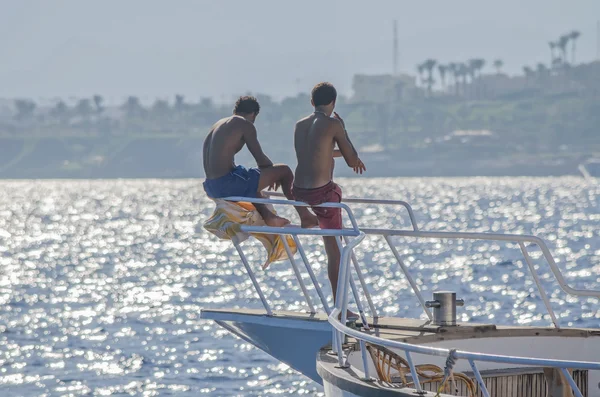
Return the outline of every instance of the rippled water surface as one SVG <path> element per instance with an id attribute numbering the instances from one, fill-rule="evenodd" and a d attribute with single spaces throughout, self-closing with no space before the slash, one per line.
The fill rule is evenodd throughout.
<path id="1" fill-rule="evenodd" d="M 145 180 L 135 181 L 0 181 L 0 395 L 204 395 L 225 396 L 320 395 L 320 387 L 212 323 L 198 319 L 202 307 L 261 307 L 230 243 L 219 241 L 195 225 L 204 221 L 213 209 L 197 181 Z M 397 198 L 412 202 L 422 230 L 505 232 L 535 234 L 547 241 L 568 281 L 576 287 L 600 289 L 600 187 L 576 178 L 499 178 L 411 179 L 341 179 L 346 196 Z M 463 320 L 529 324 L 549 323 L 517 246 L 486 242 L 421 240 L 394 238 L 395 244 L 427 296 L 439 287 L 455 289 L 467 304 L 459 310 Z M 383 239 L 368 237 L 357 250 L 377 305 L 385 315 L 421 316 L 421 312 Z M 305 307 L 288 262 L 274 263 L 265 273 L 259 269 L 265 255 L 254 242 L 243 244 L 274 308 L 300 311 Z M 530 249 L 561 322 L 566 325 L 599 327 L 600 316 L 598 300 L 567 297 L 558 287 L 537 249 Z M 407 228 L 409 224 L 401 210 L 355 206 L 360 224 L 375 227 Z M 318 239 L 305 238 L 303 242 L 322 283 L 327 286 L 324 252 Z"/>

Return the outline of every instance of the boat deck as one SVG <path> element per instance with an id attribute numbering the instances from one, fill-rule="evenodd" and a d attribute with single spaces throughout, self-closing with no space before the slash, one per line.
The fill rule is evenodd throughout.
<path id="1" fill-rule="evenodd" d="M 507 326 L 491 324 L 459 323 L 455 326 L 443 326 L 433 325 L 429 321 L 409 318 L 389 317 L 380 317 L 375 319 L 367 318 L 371 331 L 364 331 L 383 338 L 396 341 L 418 344 L 449 340 L 496 337 L 542 336 L 589 337 L 600 336 L 600 329 L 577 328 L 534 327 L 528 326 Z M 272 316 L 268 316 L 263 309 L 236 308 L 238 309 L 203 309 L 201 317 L 207 319 L 218 319 L 219 315 L 229 315 L 234 314 L 257 317 L 266 317 L 278 319 L 318 322 L 327 323 L 327 317 L 326 313 L 313 313 L 275 310 Z M 359 321 L 354 322 L 347 322 L 349 326 L 360 328 L 363 324 Z"/>
<path id="2" fill-rule="evenodd" d="M 596 329 L 578 328 L 566 328 L 519 326 L 506 326 L 491 324 L 459 323 L 455 326 L 442 326 L 432 325 L 429 321 L 407 318 L 384 317 L 373 320 L 369 318 L 370 331 L 364 331 L 383 338 L 402 342 L 420 344 L 448 340 L 498 337 L 551 336 L 574 337 L 595 337 L 600 336 L 600 331 Z M 357 322 L 355 327 L 360 327 L 361 323 Z"/>

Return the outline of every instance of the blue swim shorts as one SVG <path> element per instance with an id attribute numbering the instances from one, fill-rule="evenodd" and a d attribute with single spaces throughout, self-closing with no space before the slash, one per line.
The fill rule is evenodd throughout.
<path id="1" fill-rule="evenodd" d="M 238 166 L 224 176 L 214 179 L 206 179 L 203 184 L 204 189 L 207 195 L 212 198 L 220 198 L 236 196 L 247 197 L 257 197 L 260 175 L 260 169 L 256 168 L 251 168 L 247 169 L 239 164 Z"/>

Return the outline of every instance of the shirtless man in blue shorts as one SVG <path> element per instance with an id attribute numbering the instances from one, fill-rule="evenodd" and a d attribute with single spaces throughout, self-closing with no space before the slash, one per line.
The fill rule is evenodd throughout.
<path id="1" fill-rule="evenodd" d="M 291 191 L 293 183 L 293 173 L 287 165 L 279 164 L 274 165 L 270 159 L 265 155 L 258 140 L 254 122 L 260 110 L 260 106 L 256 98 L 248 96 L 238 98 L 232 116 L 219 120 L 211 129 L 204 142 L 203 153 L 203 162 L 206 179 L 203 185 L 207 195 L 212 198 L 221 198 L 235 196 L 248 197 L 252 198 L 263 197 L 261 191 L 266 188 L 276 188 L 281 186 L 284 194 L 290 200 L 294 199 Z M 265 205 L 255 204 L 256 208 L 268 226 L 281 227 L 287 225 L 290 221 L 274 214 Z M 256 161 L 258 168 L 246 168 L 240 165 L 236 166 L 233 157 L 242 149 L 245 144 Z M 313 227 L 318 226 L 318 218 L 305 207 L 295 207 L 300 217 L 302 227 Z"/>

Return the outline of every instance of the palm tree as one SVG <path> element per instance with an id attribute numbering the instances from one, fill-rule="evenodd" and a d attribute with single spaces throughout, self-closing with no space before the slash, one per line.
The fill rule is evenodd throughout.
<path id="1" fill-rule="evenodd" d="M 432 91 L 432 86 L 434 82 L 433 75 L 433 70 L 437 63 L 438 62 L 433 59 L 427 59 L 422 66 L 424 67 L 428 74 L 427 82 L 429 95 L 431 95 Z"/>
<path id="2" fill-rule="evenodd" d="M 551 65 L 555 65 L 556 63 L 555 59 L 556 59 L 554 52 L 555 48 L 558 46 L 557 42 L 550 41 L 549 44 L 548 42 L 551 52 Z"/>
<path id="3" fill-rule="evenodd" d="M 578 31 L 574 30 L 569 34 L 569 38 L 572 42 L 572 63 L 574 66 L 575 62 L 575 54 L 576 40 L 580 37 L 581 33 Z"/>
<path id="4" fill-rule="evenodd" d="M 471 78 L 472 83 L 475 79 L 476 75 L 476 61 L 475 59 L 471 59 L 467 61 L 468 72 Z"/>
<path id="5" fill-rule="evenodd" d="M 179 94 L 178 93 L 175 97 L 175 101 L 174 108 L 178 111 L 182 111 L 185 106 L 184 100 L 184 96 Z"/>
<path id="6" fill-rule="evenodd" d="M 93 98 L 93 100 L 95 108 L 96 113 L 101 113 L 104 111 L 104 107 L 102 105 L 103 101 L 103 97 L 99 95 L 94 95 Z"/>
<path id="7" fill-rule="evenodd" d="M 448 66 L 446 65 L 441 64 L 439 65 L 438 66 L 438 71 L 440 75 L 442 87 L 445 91 L 445 85 L 446 87 L 445 81 L 446 73 L 448 70 Z"/>
<path id="8" fill-rule="evenodd" d="M 122 109 L 124 110 L 128 117 L 140 116 L 144 109 L 143 108 L 138 97 L 133 96 L 129 96 L 125 103 L 122 105 Z"/>
<path id="9" fill-rule="evenodd" d="M 65 102 L 61 100 L 50 110 L 50 114 L 55 118 L 62 124 L 66 124 L 69 118 L 69 109 Z"/>
<path id="10" fill-rule="evenodd" d="M 493 63 L 494 68 L 495 68 L 498 75 L 501 73 L 501 68 L 502 68 L 504 64 L 502 60 L 500 59 L 495 59 Z"/>
<path id="11" fill-rule="evenodd" d="M 423 73 L 425 69 L 425 68 L 424 64 L 418 64 L 417 67 L 421 84 L 423 84 L 424 80 Z"/>
<path id="12" fill-rule="evenodd" d="M 471 92 L 476 88 L 475 86 L 477 74 L 478 60 L 476 59 L 469 59 L 467 63 L 467 72 L 471 79 Z"/>
<path id="13" fill-rule="evenodd" d="M 480 80 L 481 76 L 481 72 L 484 67 L 486 62 L 485 59 L 480 58 L 476 58 L 471 61 L 471 66 L 475 71 L 477 74 L 477 79 L 476 92 L 478 97 L 480 96 L 482 87 L 481 86 L 481 82 Z"/>
<path id="14" fill-rule="evenodd" d="M 92 107 L 89 99 L 80 99 L 77 104 L 75 108 L 76 111 L 82 119 L 87 120 L 88 120 L 90 116 L 92 113 Z"/>
<path id="15" fill-rule="evenodd" d="M 458 72 L 459 74 L 463 79 L 462 83 L 463 87 L 463 94 L 466 94 L 466 91 L 467 77 L 469 73 L 469 69 L 467 65 L 468 64 L 462 63 L 458 66 Z"/>
<path id="16" fill-rule="evenodd" d="M 528 66 L 523 66 L 523 71 L 525 76 L 526 82 L 526 84 L 527 86 L 531 77 L 534 73 L 532 69 Z"/>
<path id="17" fill-rule="evenodd" d="M 568 63 L 567 54 L 567 45 L 570 39 L 570 35 L 564 35 L 559 38 L 558 45 L 558 47 L 560 50 L 562 54 L 562 60 L 563 64 L 567 64 Z"/>
<path id="18" fill-rule="evenodd" d="M 456 95 L 458 95 L 458 88 L 459 90 L 458 83 L 458 67 L 457 63 L 452 62 L 448 64 L 448 69 L 449 71 L 452 75 L 453 81 L 455 88 Z"/>
<path id="19" fill-rule="evenodd" d="M 536 69 L 536 73 L 538 81 L 544 83 L 548 82 L 548 78 L 550 74 L 549 71 L 548 67 L 544 64 L 542 63 L 538 63 Z"/>
<path id="20" fill-rule="evenodd" d="M 485 60 L 481 58 L 479 58 L 471 60 L 471 65 L 475 70 L 479 78 L 481 75 L 481 71 L 485 65 L 486 61 Z"/>
<path id="21" fill-rule="evenodd" d="M 17 99 L 14 103 L 17 113 L 14 117 L 18 120 L 28 120 L 32 118 L 35 112 L 36 106 L 35 102 L 29 100 Z"/>

